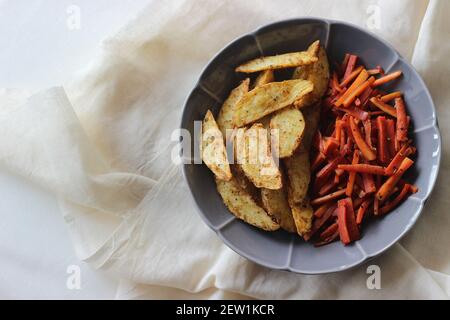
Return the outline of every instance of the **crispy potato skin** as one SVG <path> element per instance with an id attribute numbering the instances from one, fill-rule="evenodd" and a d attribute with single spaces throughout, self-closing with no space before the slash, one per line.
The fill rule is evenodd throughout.
<path id="1" fill-rule="evenodd" d="M 271 82 L 274 82 L 274 75 L 273 70 L 265 70 L 260 73 L 256 79 L 252 87 L 252 89 L 256 88 Z"/>
<path id="2" fill-rule="evenodd" d="M 330 75 L 329 70 L 329 65 L 327 55 L 325 50 L 321 46 L 318 55 L 318 61 L 314 63 L 309 65 L 296 68 L 293 75 L 293 79 L 301 79 L 308 80 L 312 82 L 314 86 L 314 90 L 310 93 L 301 99 L 297 100 L 295 103 L 296 107 L 301 108 L 305 106 L 308 106 L 317 102 L 320 100 L 326 91 Z"/>
<path id="3" fill-rule="evenodd" d="M 202 130 L 202 136 L 201 151 L 202 159 L 219 180 L 230 180 L 232 176 L 227 156 L 224 140 L 221 132 L 218 127 L 216 122 L 210 110 L 208 110 L 203 121 Z"/>
<path id="4" fill-rule="evenodd" d="M 223 136 L 227 138 L 227 141 L 229 141 L 229 137 L 226 136 L 227 130 L 233 129 L 233 117 L 235 110 L 236 105 L 239 101 L 249 90 L 250 79 L 248 78 L 242 81 L 240 85 L 232 90 L 230 94 L 223 104 L 220 110 L 218 115 L 217 122 L 218 126 L 221 131 Z"/>
<path id="5" fill-rule="evenodd" d="M 302 140 L 305 128 L 305 121 L 302 112 L 294 107 L 288 107 L 279 111 L 273 115 L 270 121 L 270 128 L 273 134 L 278 133 L 278 139 L 271 139 L 276 144 L 271 147 L 276 149 L 279 158 L 286 158 L 292 156 L 299 146 Z"/>
<path id="6" fill-rule="evenodd" d="M 287 80 L 280 82 L 272 82 L 258 87 L 245 94 L 236 106 L 236 112 L 233 118 L 234 127 L 241 127 L 254 122 L 276 111 L 291 105 L 296 101 L 314 90 L 312 82 L 305 80 Z"/>
<path id="7" fill-rule="evenodd" d="M 262 188 L 261 191 L 261 199 L 263 207 L 266 211 L 266 212 L 277 220 L 281 227 L 283 229 L 294 234 L 297 230 L 290 207 L 288 203 L 286 191 L 284 187 L 278 190 L 273 190 Z"/>
<path id="8" fill-rule="evenodd" d="M 312 64 L 318 60 L 317 53 L 317 49 L 319 46 L 319 41 L 316 41 L 309 47 L 307 51 L 295 52 L 277 55 L 258 58 L 250 61 L 241 65 L 236 68 L 236 72 L 251 73 L 266 70 L 272 70 L 299 66 Z"/>
<path id="9" fill-rule="evenodd" d="M 234 177 L 229 181 L 220 180 L 216 178 L 217 189 L 222 198 L 224 203 L 231 212 L 238 218 L 254 226 L 267 231 L 276 231 L 281 226 L 259 206 L 250 195 L 242 190 Z"/>
<path id="10" fill-rule="evenodd" d="M 236 153 L 238 160 L 238 165 L 240 166 L 247 177 L 257 188 L 280 189 L 282 186 L 281 173 L 270 153 L 270 148 L 267 133 L 262 124 L 257 123 L 247 130 L 239 129 L 235 139 Z M 264 160 L 259 157 L 264 155 Z"/>
<path id="11" fill-rule="evenodd" d="M 309 152 L 296 152 L 294 155 L 288 158 L 284 159 L 286 170 L 288 176 L 289 184 L 288 192 L 292 203 L 299 204 L 303 202 L 307 194 L 310 181 L 310 169 Z"/>
<path id="12" fill-rule="evenodd" d="M 313 210 L 309 202 L 309 199 L 305 199 L 301 204 L 293 203 L 289 198 L 289 202 L 292 212 L 293 219 L 295 224 L 297 233 L 301 236 L 303 236 L 311 230 L 313 217 Z"/>

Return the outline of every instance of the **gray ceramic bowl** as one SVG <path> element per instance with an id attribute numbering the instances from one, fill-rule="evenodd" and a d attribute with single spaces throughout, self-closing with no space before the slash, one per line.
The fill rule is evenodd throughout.
<path id="1" fill-rule="evenodd" d="M 433 188 L 439 170 L 441 144 L 434 105 L 428 90 L 417 72 L 385 41 L 357 27 L 342 22 L 310 18 L 301 18 L 274 23 L 260 28 L 254 32 L 240 37 L 221 50 L 208 64 L 202 73 L 198 82 L 186 101 L 184 108 L 181 127 L 193 132 L 193 122 L 203 118 L 207 109 L 211 108 L 216 115 L 224 99 L 241 78 L 233 71 L 237 65 L 256 57 L 303 50 L 314 40 L 319 39 L 326 48 L 330 61 L 342 61 L 344 54 L 350 52 L 358 55 L 368 68 L 382 65 L 388 73 L 391 70 L 402 70 L 404 75 L 401 80 L 391 84 L 388 90 L 400 90 L 404 92 L 408 110 L 412 118 L 413 136 L 418 149 L 414 172 L 409 173 L 408 179 L 414 182 L 420 190 L 394 211 L 384 218 L 373 221 L 365 227 L 361 240 L 349 246 L 344 246 L 339 242 L 318 248 L 301 240 L 298 236 L 281 231 L 272 233 L 259 230 L 237 219 L 227 210 L 216 190 L 213 175 L 205 165 L 191 164 L 184 164 L 184 175 L 202 218 L 229 247 L 244 257 L 256 263 L 270 268 L 308 274 L 318 274 L 340 271 L 356 266 L 385 251 L 395 243 L 412 228 Z"/>

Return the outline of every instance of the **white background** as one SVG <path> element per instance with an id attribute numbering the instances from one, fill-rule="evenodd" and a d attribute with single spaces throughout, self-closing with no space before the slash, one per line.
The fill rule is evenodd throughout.
<path id="1" fill-rule="evenodd" d="M 135 0 L 131 1 L 119 0 L 48 0 L 44 1 L 14 0 L 0 0 L 0 88 L 23 88 L 34 90 L 62 84 L 89 62 L 95 53 L 101 40 L 107 36 L 113 34 L 151 0 Z M 66 227 L 55 200 L 40 190 L 21 179 L 6 173 L 0 167 L 0 298 L 7 299 L 19 298 L 26 299 L 38 298 L 81 299 L 97 298 L 102 299 L 114 298 L 118 282 L 102 272 L 93 270 L 78 260 L 74 253 Z M 68 276 L 67 269 L 71 265 L 78 265 L 81 269 L 81 290 L 69 290 L 66 285 Z M 72 4 L 80 9 L 81 29 L 70 29 L 67 24 Z"/>

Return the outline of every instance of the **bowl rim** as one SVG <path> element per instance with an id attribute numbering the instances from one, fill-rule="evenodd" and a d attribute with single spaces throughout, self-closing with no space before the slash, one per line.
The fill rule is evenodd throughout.
<path id="1" fill-rule="evenodd" d="M 427 126 L 434 129 L 438 146 L 437 159 L 437 168 L 432 181 L 429 181 L 428 192 L 421 198 L 415 198 L 420 200 L 420 204 L 408 224 L 396 238 L 375 253 L 367 254 L 361 247 L 362 258 L 351 264 L 348 264 L 342 267 L 332 267 L 328 269 L 315 271 L 307 270 L 300 270 L 292 267 L 288 264 L 284 266 L 274 265 L 260 260 L 251 254 L 244 252 L 228 240 L 220 231 L 213 227 L 201 209 L 199 204 L 193 193 L 192 189 L 186 174 L 187 164 L 182 164 L 182 172 L 183 178 L 188 186 L 190 196 L 194 201 L 195 207 L 201 218 L 209 228 L 213 230 L 225 245 L 241 256 L 258 265 L 275 270 L 292 272 L 297 274 L 312 275 L 330 274 L 352 269 L 357 267 L 380 255 L 390 249 L 404 237 L 413 227 L 421 215 L 425 205 L 429 198 L 435 188 L 441 165 L 442 149 L 442 138 L 439 128 L 438 119 L 434 102 L 427 86 L 421 76 L 412 64 L 403 57 L 389 42 L 372 32 L 364 29 L 354 24 L 339 20 L 322 18 L 310 16 L 300 17 L 280 20 L 265 24 L 258 27 L 252 31 L 245 33 L 235 38 L 230 41 L 212 56 L 201 71 L 196 82 L 184 101 L 183 106 L 180 124 L 180 128 L 184 127 L 186 115 L 186 106 L 192 94 L 199 86 L 202 78 L 205 72 L 208 68 L 217 58 L 225 50 L 233 44 L 246 37 L 250 36 L 254 37 L 257 33 L 266 28 L 273 27 L 277 25 L 293 23 L 304 24 L 315 22 L 325 23 L 328 28 L 326 43 L 328 44 L 331 25 L 338 24 L 353 28 L 374 38 L 383 44 L 396 54 L 396 58 L 394 64 L 400 61 L 410 68 L 418 80 L 431 104 L 432 111 L 434 116 L 431 124 Z M 290 241 L 292 250 L 294 238 L 292 236 Z M 354 244 L 359 246 L 358 241 Z"/>

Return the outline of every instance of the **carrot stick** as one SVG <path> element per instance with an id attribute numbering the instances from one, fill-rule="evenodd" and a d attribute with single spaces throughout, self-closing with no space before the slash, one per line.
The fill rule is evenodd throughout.
<path id="1" fill-rule="evenodd" d="M 402 98 L 396 98 L 395 101 L 396 110 L 397 114 L 397 124 L 396 139 L 399 141 L 403 142 L 408 140 L 407 135 L 408 125 L 408 121 L 406 113 L 406 109 Z"/>
<path id="2" fill-rule="evenodd" d="M 350 172 L 347 185 L 346 188 L 346 195 L 350 198 L 352 194 L 356 176 L 356 172 Z M 352 165 L 354 165 L 358 164 L 359 160 L 359 153 L 356 149 L 353 154 Z"/>
<path id="3" fill-rule="evenodd" d="M 385 171 L 387 175 L 392 175 L 400 166 L 403 161 L 411 152 L 408 146 L 408 145 L 405 144 L 397 153 L 389 164 Z"/>
<path id="4" fill-rule="evenodd" d="M 379 99 L 375 97 L 374 97 L 370 99 L 370 102 L 375 106 L 386 113 L 393 117 L 397 117 L 397 110 L 393 107 L 385 103 Z"/>
<path id="5" fill-rule="evenodd" d="M 335 106 L 339 107 L 340 106 L 341 106 L 347 97 L 351 95 L 360 85 L 366 81 L 368 77 L 368 73 L 364 68 L 352 84 L 342 96 L 336 101 Z"/>
<path id="6" fill-rule="evenodd" d="M 386 122 L 386 118 L 382 116 L 378 116 L 376 120 L 378 137 L 378 147 L 377 149 L 378 153 L 378 157 L 381 163 L 386 164 L 389 162 L 389 152 L 387 142 Z"/>
<path id="7" fill-rule="evenodd" d="M 402 72 L 400 71 L 396 71 L 378 79 L 373 83 L 372 87 L 376 87 L 386 83 L 395 79 L 401 76 L 402 74 Z"/>
<path id="8" fill-rule="evenodd" d="M 376 194 L 376 198 L 377 198 L 381 201 L 379 202 L 384 202 L 392 192 L 394 188 L 405 172 L 413 165 L 414 161 L 406 157 L 402 162 L 398 169 L 393 175 L 389 177 L 386 181 L 380 188 Z"/>
<path id="9" fill-rule="evenodd" d="M 402 96 L 402 92 L 398 91 L 388 94 L 385 95 L 380 98 L 381 101 L 386 103 L 391 101 L 392 100 L 396 98 L 398 98 Z"/>
<path id="10" fill-rule="evenodd" d="M 411 191 L 411 185 L 409 184 L 405 184 L 402 189 L 401 191 L 393 200 L 382 207 L 379 210 L 382 215 L 386 214 L 393 210 L 396 207 L 402 202 L 403 202 Z"/>
<path id="11" fill-rule="evenodd" d="M 358 210 L 356 219 L 356 223 L 359 225 L 361 224 L 364 218 L 366 212 L 373 200 L 372 196 L 368 198 L 366 198 L 361 205 Z"/>
<path id="12" fill-rule="evenodd" d="M 337 166 L 342 160 L 342 158 L 341 157 L 337 157 L 331 161 L 326 165 L 318 172 L 317 171 L 316 177 L 320 179 L 326 179 L 334 170 Z"/>
<path id="13" fill-rule="evenodd" d="M 310 231 L 302 237 L 307 241 L 325 224 L 329 219 L 333 217 L 333 212 L 337 209 L 337 205 L 334 203 L 329 206 L 323 215 L 319 218 L 315 219 L 312 226 Z"/>
<path id="14" fill-rule="evenodd" d="M 368 80 L 363 83 L 358 87 L 350 94 L 347 97 L 344 101 L 343 103 L 344 107 L 348 107 L 353 103 L 357 96 L 359 96 L 363 92 L 370 86 L 374 83 L 375 79 L 374 77 L 370 77 Z"/>
<path id="15" fill-rule="evenodd" d="M 331 82 L 332 94 L 334 95 L 338 93 L 341 93 L 345 90 L 339 85 L 338 76 L 336 72 L 334 72 L 332 77 Z"/>
<path id="16" fill-rule="evenodd" d="M 364 131 L 365 135 L 365 140 L 369 148 L 373 149 L 372 138 L 371 140 L 372 134 L 372 130 L 371 121 L 369 120 L 367 120 L 363 122 Z"/>
<path id="17" fill-rule="evenodd" d="M 368 194 L 376 192 L 377 188 L 376 188 L 373 176 L 371 174 L 363 173 L 362 172 L 362 177 L 364 188 L 365 193 Z"/>
<path id="18" fill-rule="evenodd" d="M 338 211 L 338 219 L 339 227 L 343 222 L 345 225 L 344 231 L 347 230 L 351 242 L 359 239 L 360 236 L 358 227 L 356 223 L 355 216 L 353 208 L 352 199 L 350 198 L 346 198 L 338 201 L 338 208 L 345 207 L 345 214 L 346 215 L 342 216 L 342 211 Z"/>
<path id="19" fill-rule="evenodd" d="M 327 210 L 330 206 L 332 204 L 328 203 L 325 203 L 316 210 L 314 212 L 314 216 L 317 218 L 321 218 L 323 215 Z"/>
<path id="20" fill-rule="evenodd" d="M 329 158 L 336 155 L 337 150 L 339 147 L 339 143 L 337 139 L 330 137 L 328 137 L 324 139 L 323 150 L 323 154 L 327 157 Z"/>
<path id="21" fill-rule="evenodd" d="M 340 67 L 341 75 L 343 76 L 346 70 L 349 59 L 350 58 L 350 54 L 346 53 L 344 57 L 343 61 Z"/>
<path id="22" fill-rule="evenodd" d="M 337 211 L 338 219 L 338 225 L 339 233 L 341 241 L 345 244 L 349 244 L 351 241 L 350 233 L 349 232 L 346 221 L 347 214 L 346 211 L 346 206 L 343 204 L 339 203 Z"/>
<path id="23" fill-rule="evenodd" d="M 318 152 L 316 157 L 313 160 L 311 164 L 311 171 L 314 172 L 325 162 L 326 158 L 324 154 L 320 152 Z"/>
<path id="24" fill-rule="evenodd" d="M 324 240 L 314 243 L 315 248 L 316 247 L 320 247 L 326 245 L 335 241 L 339 238 L 339 230 L 336 230 L 334 234 L 333 234 L 329 237 Z"/>
<path id="25" fill-rule="evenodd" d="M 355 55 L 350 55 L 343 78 L 344 78 L 344 80 L 352 73 L 356 65 L 356 64 L 358 57 Z"/>
<path id="26" fill-rule="evenodd" d="M 327 202 L 335 199 L 340 197 L 344 195 L 346 190 L 344 189 L 342 189 L 329 194 L 328 195 L 317 198 L 311 201 L 311 205 L 320 205 Z"/>
<path id="27" fill-rule="evenodd" d="M 349 119 L 352 135 L 356 143 L 362 154 L 367 160 L 371 161 L 376 159 L 376 155 L 374 151 L 368 146 L 362 137 L 360 132 L 359 129 L 355 123 L 354 119 L 351 116 Z"/>
<path id="28" fill-rule="evenodd" d="M 334 177 L 332 176 L 322 185 L 318 193 L 319 196 L 323 196 L 331 192 L 333 189 L 337 184 L 335 180 L 336 174 Z"/>
<path id="29" fill-rule="evenodd" d="M 389 153 L 392 159 L 395 155 L 397 150 L 396 149 L 396 142 L 395 144 L 396 137 L 395 128 L 395 124 L 394 120 L 390 119 L 387 119 L 386 122 L 386 128 L 388 144 Z"/>
<path id="30" fill-rule="evenodd" d="M 369 118 L 369 113 L 357 107 L 353 107 L 343 108 L 339 107 L 337 110 L 346 112 L 346 113 L 358 119 L 363 121 Z"/>
<path id="31" fill-rule="evenodd" d="M 355 173 L 362 173 L 378 175 L 385 175 L 385 168 L 382 167 L 377 165 L 363 164 L 353 164 L 353 161 L 352 164 L 340 164 L 339 163 L 338 168 L 350 172 L 350 174 Z"/>
<path id="32" fill-rule="evenodd" d="M 364 66 L 360 66 L 354 70 L 347 78 L 338 85 L 342 88 L 345 87 L 359 75 L 364 68 L 362 67 Z"/>
<path id="33" fill-rule="evenodd" d="M 332 224 L 321 233 L 320 236 L 321 239 L 326 239 L 332 236 L 338 229 L 338 223 L 336 222 Z"/>

